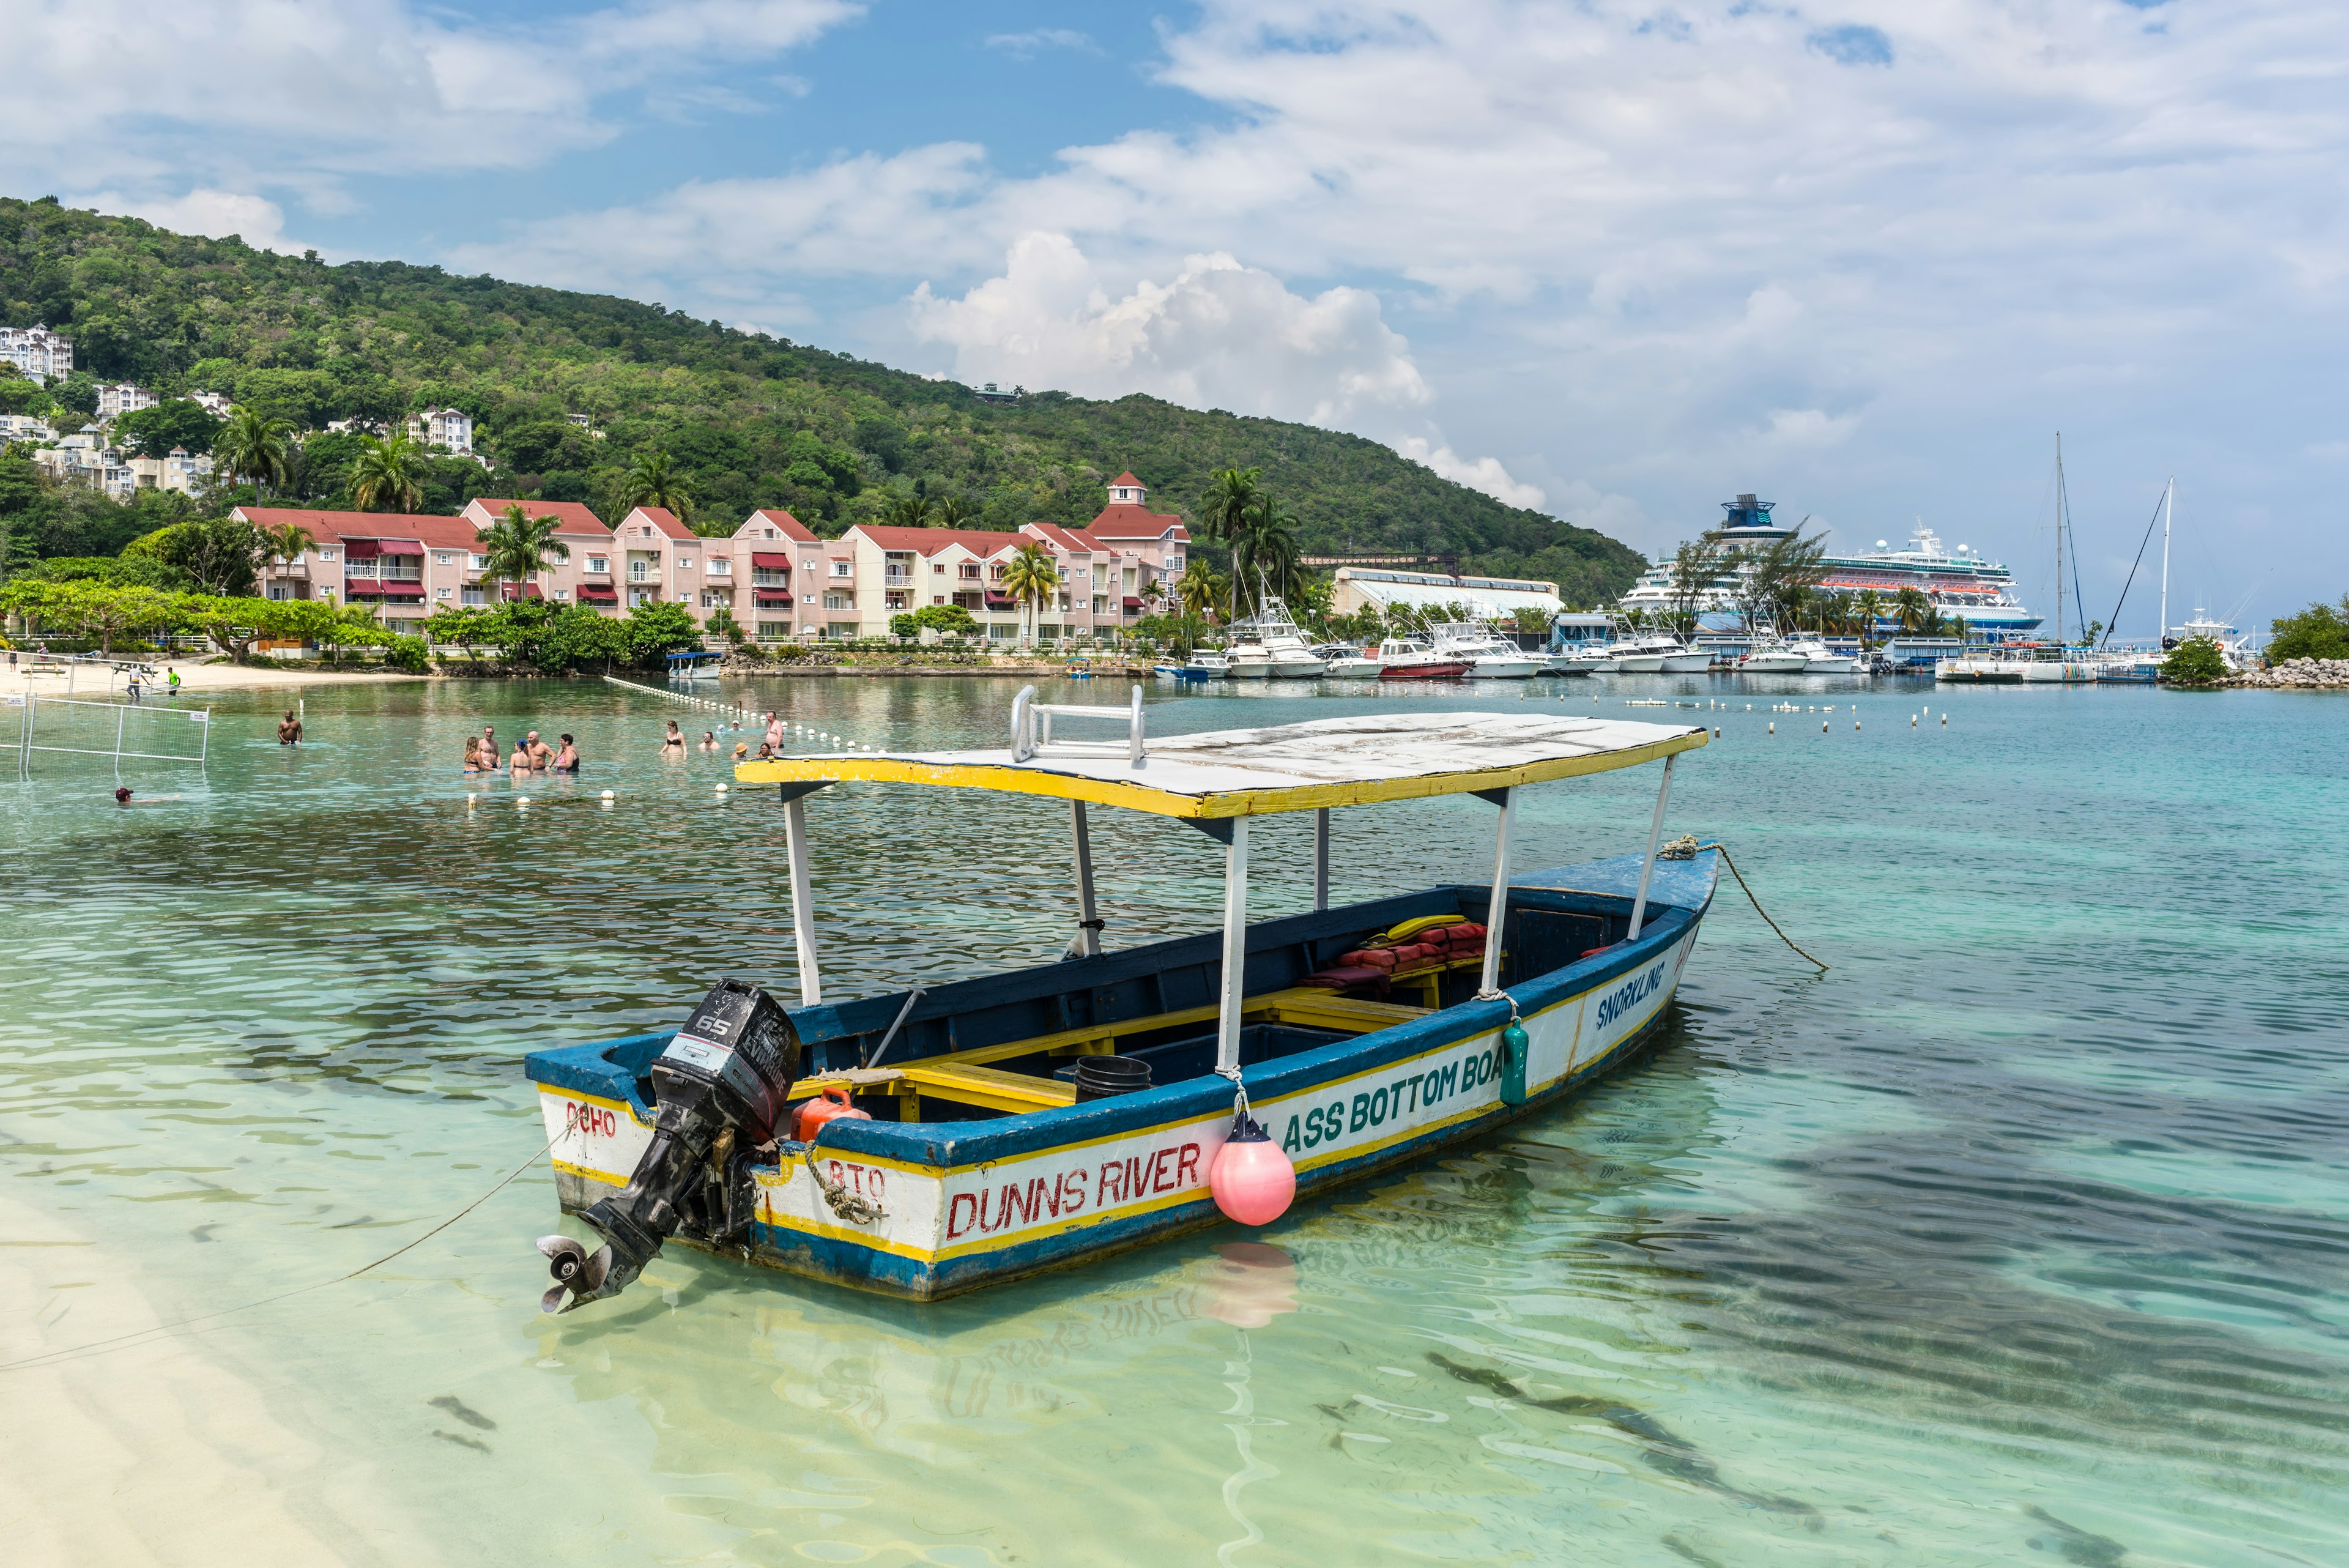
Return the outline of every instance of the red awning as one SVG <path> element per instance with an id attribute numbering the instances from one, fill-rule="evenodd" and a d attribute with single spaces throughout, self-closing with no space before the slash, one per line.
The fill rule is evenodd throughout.
<path id="1" fill-rule="evenodd" d="M 352 559 L 367 559 L 376 557 L 380 554 L 379 542 L 374 539 L 347 538 L 343 541 L 347 557 Z"/>
<path id="2" fill-rule="evenodd" d="M 419 540 L 379 539 L 376 543 L 377 548 L 382 556 L 421 556 L 425 552 Z"/>
<path id="3" fill-rule="evenodd" d="M 989 590 L 985 593 L 986 606 L 990 608 L 1008 608 L 1013 607 L 1014 601 L 1009 595 Z"/>
<path id="4" fill-rule="evenodd" d="M 608 584 L 582 584 L 577 590 L 578 597 L 583 600 L 617 602 L 617 588 Z"/>
<path id="5" fill-rule="evenodd" d="M 765 606 L 789 606 L 794 602 L 790 592 L 761 587 L 754 590 L 756 602 Z"/>
<path id="6" fill-rule="evenodd" d="M 751 558 L 754 568 L 789 571 L 793 564 L 789 555 L 754 552 Z"/>
<path id="7" fill-rule="evenodd" d="M 543 597 L 541 587 L 535 583 L 527 583 L 520 586 L 518 593 L 514 585 L 509 584 L 504 585 L 503 591 L 505 598 L 511 600 L 516 598 L 540 598 Z"/>
<path id="8" fill-rule="evenodd" d="M 387 597 L 422 597 L 424 593 L 424 585 L 418 581 L 387 581 L 378 584 L 382 591 Z"/>
<path id="9" fill-rule="evenodd" d="M 346 598 L 380 598 L 384 597 L 380 586 L 372 579 L 347 584 L 345 592 Z"/>
<path id="10" fill-rule="evenodd" d="M 1140 597 L 1133 596 L 1126 596 L 1123 600 L 1124 607 L 1128 610 L 1135 610 L 1143 607 L 1143 601 Z"/>

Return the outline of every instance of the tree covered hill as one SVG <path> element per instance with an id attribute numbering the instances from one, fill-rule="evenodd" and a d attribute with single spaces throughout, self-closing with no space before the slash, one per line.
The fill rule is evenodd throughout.
<path id="1" fill-rule="evenodd" d="M 978 525 L 1009 529 L 1032 520 L 1080 524 L 1100 509 L 1107 479 L 1129 467 L 1151 485 L 1153 504 L 1192 517 L 1213 470 L 1255 466 L 1296 517 L 1307 550 L 1456 550 L 1469 570 L 1554 577 L 1570 603 L 1592 603 L 1624 591 L 1642 565 L 1635 551 L 1604 535 L 1453 483 L 1373 441 L 1310 426 L 1187 409 L 1140 395 L 1103 402 L 1047 391 L 991 404 L 961 386 L 625 299 L 450 275 L 437 267 L 286 256 L 40 201 L 0 199 L 0 326 L 47 325 L 74 337 L 78 384 L 57 389 L 62 404 L 80 405 L 97 380 L 130 380 L 169 395 L 213 390 L 313 431 L 348 417 L 380 422 L 424 407 L 456 406 L 476 418 L 476 445 L 498 465 L 494 479 L 460 462 L 436 462 L 423 509 L 452 513 L 480 492 L 588 502 L 610 515 L 630 456 L 665 450 L 683 474 L 699 523 L 723 531 L 756 506 L 781 505 L 829 534 L 907 496 L 959 501 Z M 287 499 L 341 505 L 357 438 L 320 436 L 303 441 Z M 0 481 L 0 514 L 14 492 Z"/>

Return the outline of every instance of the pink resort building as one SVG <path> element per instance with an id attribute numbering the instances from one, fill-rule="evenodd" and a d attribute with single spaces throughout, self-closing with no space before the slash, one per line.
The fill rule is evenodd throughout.
<path id="1" fill-rule="evenodd" d="M 929 606 L 960 605 L 998 641 L 1019 636 L 1022 611 L 1000 587 L 1008 562 L 1021 546 L 1040 544 L 1052 557 L 1061 583 L 1055 597 L 1036 614 L 1036 635 L 1047 641 L 1092 640 L 1117 632 L 1170 597 L 1183 568 L 1189 537 L 1179 517 L 1148 511 L 1144 486 L 1129 472 L 1110 484 L 1108 505 L 1082 530 L 1034 522 L 1014 532 L 853 524 L 838 538 L 823 539 L 782 510 L 755 510 L 730 536 L 699 536 L 666 509 L 640 506 L 609 528 L 583 504 L 474 499 L 456 518 L 243 506 L 235 514 L 261 528 L 296 524 L 316 542 L 291 561 L 274 562 L 264 577 L 266 596 L 378 605 L 388 624 L 416 623 L 437 608 L 488 603 L 495 591 L 512 597 L 515 586 L 484 584 L 477 535 L 519 504 L 531 517 L 555 516 L 568 559 L 553 559 L 521 595 L 585 604 L 615 617 L 647 601 L 683 604 L 705 622 L 722 607 L 744 632 L 761 641 L 887 637 L 891 618 Z"/>

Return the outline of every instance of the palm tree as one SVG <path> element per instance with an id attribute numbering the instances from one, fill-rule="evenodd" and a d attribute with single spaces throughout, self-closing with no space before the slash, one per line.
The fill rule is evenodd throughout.
<path id="1" fill-rule="evenodd" d="M 350 493 L 354 507 L 362 512 L 387 511 L 399 513 L 412 512 L 423 500 L 423 483 L 430 475 L 427 458 L 413 439 L 403 433 L 384 438 L 366 437 L 351 470 Z"/>
<path id="2" fill-rule="evenodd" d="M 232 479 L 247 478 L 254 480 L 259 492 L 273 483 L 283 483 L 287 472 L 288 441 L 294 428 L 288 421 L 264 416 L 253 408 L 236 408 L 215 435 L 212 451 L 216 462 Z"/>
<path id="3" fill-rule="evenodd" d="M 1235 582 L 1255 585 L 1259 595 L 1277 596 L 1285 601 L 1293 597 L 1302 579 L 1296 528 L 1297 519 L 1268 491 L 1260 491 L 1244 516 L 1243 532 L 1237 540 L 1238 575 Z"/>
<path id="4" fill-rule="evenodd" d="M 312 532 L 297 524 L 286 523 L 261 527 L 256 532 L 269 560 L 285 563 L 288 566 L 307 550 L 315 547 L 316 541 Z"/>
<path id="5" fill-rule="evenodd" d="M 682 475 L 675 472 L 670 458 L 664 451 L 636 452 L 626 472 L 621 483 L 622 503 L 628 507 L 656 507 L 667 509 L 681 522 L 689 524 L 692 504 Z"/>
<path id="6" fill-rule="evenodd" d="M 1243 581 L 1242 544 L 1250 530 L 1250 517 L 1258 505 L 1261 469 L 1227 467 L 1212 474 L 1208 487 L 1202 499 L 1201 535 L 1206 543 L 1224 542 L 1229 552 L 1228 583 L 1232 585 L 1236 601 L 1246 597 L 1239 586 Z"/>
<path id="7" fill-rule="evenodd" d="M 932 524 L 943 528 L 959 528 L 970 525 L 978 515 L 978 512 L 958 498 L 950 497 L 937 504 Z"/>
<path id="8" fill-rule="evenodd" d="M 1193 555 L 1175 587 L 1177 600 L 1185 613 L 1203 617 L 1227 616 L 1229 581 L 1203 556 Z"/>
<path id="9" fill-rule="evenodd" d="M 896 496 L 883 506 L 880 521 L 886 525 L 916 528 L 929 526 L 934 523 L 936 504 L 924 496 Z"/>
<path id="10" fill-rule="evenodd" d="M 1058 588 L 1061 579 L 1049 553 L 1042 545 L 1031 543 L 1019 546 L 1006 565 L 1001 583 L 1002 589 L 1023 607 L 1023 647 L 1033 639 L 1030 628 L 1035 615 Z"/>
<path id="11" fill-rule="evenodd" d="M 1868 648 L 1868 639 L 1874 630 L 1877 623 L 1886 613 L 1886 602 L 1878 590 L 1871 587 L 1861 590 L 1853 597 L 1851 602 L 1852 613 L 1857 621 L 1863 651 Z"/>
<path id="12" fill-rule="evenodd" d="M 477 542 L 484 560 L 482 580 L 518 585 L 527 584 L 544 566 L 549 552 L 558 559 L 569 560 L 568 545 L 554 536 L 561 521 L 554 516 L 531 517 L 520 503 L 510 504 L 497 522 L 477 530 Z"/>
<path id="13" fill-rule="evenodd" d="M 1930 600 L 1922 590 L 1912 586 L 1898 590 L 1891 606 L 1898 625 L 1903 629 L 1920 633 L 1929 619 L 1939 619 Z"/>

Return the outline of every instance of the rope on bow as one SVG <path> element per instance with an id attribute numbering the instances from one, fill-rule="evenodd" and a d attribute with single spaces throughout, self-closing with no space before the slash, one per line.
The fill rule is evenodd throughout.
<path id="1" fill-rule="evenodd" d="M 877 1202 L 850 1190 L 844 1184 L 834 1182 L 825 1177 L 815 1159 L 816 1143 L 812 1141 L 803 1147 L 802 1159 L 825 1203 L 836 1218 L 856 1225 L 868 1225 L 884 1217 L 885 1211 Z"/>

